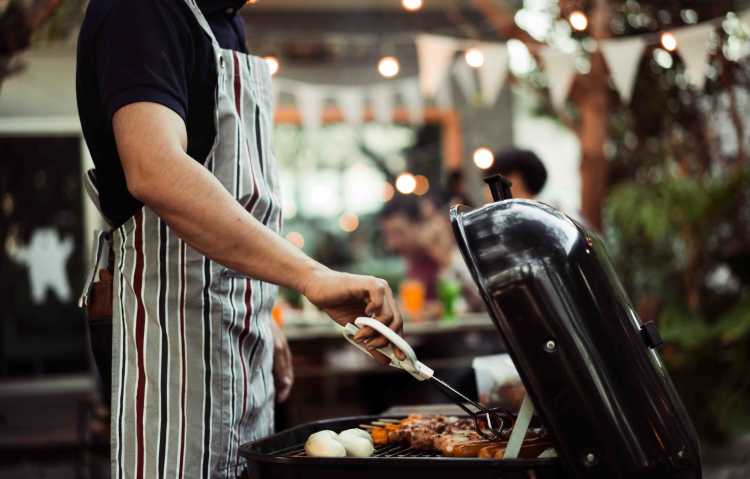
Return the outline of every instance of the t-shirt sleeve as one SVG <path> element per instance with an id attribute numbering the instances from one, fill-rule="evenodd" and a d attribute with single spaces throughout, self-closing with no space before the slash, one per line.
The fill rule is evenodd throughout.
<path id="1" fill-rule="evenodd" d="M 110 118 L 122 107 L 135 102 L 153 102 L 161 104 L 173 110 L 185 120 L 187 111 L 190 73 L 193 67 L 193 47 L 189 14 L 183 2 L 171 0 L 118 0 L 102 24 L 97 34 L 96 47 L 97 76 L 101 100 Z"/>

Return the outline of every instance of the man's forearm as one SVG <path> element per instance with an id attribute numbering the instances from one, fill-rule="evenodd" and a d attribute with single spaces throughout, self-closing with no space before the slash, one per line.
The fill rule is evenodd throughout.
<path id="1" fill-rule="evenodd" d="M 249 276 L 301 291 L 310 272 L 325 268 L 267 228 L 241 206 L 211 173 L 186 154 L 178 152 L 158 159 L 159 171 L 143 175 L 149 179 L 138 188 L 137 196 L 160 217 L 182 238 L 194 248 L 221 264 Z"/>

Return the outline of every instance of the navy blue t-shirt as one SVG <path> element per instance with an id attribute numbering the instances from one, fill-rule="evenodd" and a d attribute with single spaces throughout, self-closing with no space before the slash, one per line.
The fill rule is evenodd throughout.
<path id="1" fill-rule="evenodd" d="M 202 163 L 209 152 L 215 137 L 214 113 L 217 76 L 211 42 L 184 0 L 90 0 L 79 36 L 77 59 L 77 101 L 82 130 L 96 168 L 97 185 L 104 214 L 117 225 L 124 223 L 141 207 L 141 203 L 129 194 L 116 146 L 112 126 L 112 117 L 119 108 L 134 102 L 155 102 L 170 108 L 183 118 L 187 127 L 188 154 Z M 245 52 L 244 24 L 237 12 L 245 0 L 198 0 L 199 5 L 221 47 Z"/>

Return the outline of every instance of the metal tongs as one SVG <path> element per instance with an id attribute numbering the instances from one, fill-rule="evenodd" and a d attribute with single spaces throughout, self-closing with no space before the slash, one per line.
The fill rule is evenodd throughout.
<path id="1" fill-rule="evenodd" d="M 480 403 L 473 401 L 443 381 L 434 376 L 434 371 L 423 363 L 418 360 L 413 349 L 405 340 L 386 325 L 372 318 L 360 317 L 342 328 L 342 333 L 346 339 L 356 347 L 371 356 L 370 352 L 359 343 L 355 342 L 353 338 L 362 327 L 369 327 L 381 334 L 391 343 L 385 347 L 377 350 L 390 359 L 390 366 L 404 370 L 420 381 L 425 381 L 429 380 L 453 402 L 463 409 L 474 421 L 476 431 L 484 438 L 495 442 L 502 438 L 502 432 L 506 422 L 503 416 L 509 416 L 509 412 L 500 408 L 488 408 Z M 405 359 L 401 360 L 395 355 L 394 347 L 404 353 Z"/>

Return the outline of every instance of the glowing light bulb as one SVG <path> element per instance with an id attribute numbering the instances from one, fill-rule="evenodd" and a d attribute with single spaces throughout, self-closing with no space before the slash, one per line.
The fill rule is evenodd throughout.
<path id="1" fill-rule="evenodd" d="M 473 160 L 476 166 L 481 169 L 486 169 L 492 166 L 494 162 L 494 154 L 487 148 L 482 147 L 475 150 L 473 156 Z"/>
<path id="2" fill-rule="evenodd" d="M 465 60 L 469 66 L 475 68 L 479 68 L 483 66 L 485 61 L 484 54 L 480 49 L 476 48 L 469 48 L 465 53 Z"/>
<path id="3" fill-rule="evenodd" d="M 423 4 L 423 0 L 402 0 L 402 5 L 405 10 L 410 11 L 416 11 L 422 8 Z"/>
<path id="4" fill-rule="evenodd" d="M 378 68 L 379 73 L 384 77 L 391 78 L 395 76 L 399 73 L 400 69 L 400 65 L 398 59 L 392 56 L 385 56 L 379 61 Z"/>
<path id="5" fill-rule="evenodd" d="M 390 201 L 393 197 L 395 193 L 395 191 L 394 186 L 387 182 L 386 181 L 383 185 L 383 199 L 385 202 Z"/>
<path id="6" fill-rule="evenodd" d="M 416 183 L 414 191 L 414 194 L 421 196 L 425 194 L 429 191 L 430 184 L 428 178 L 422 175 L 417 175 L 415 178 Z"/>
<path id="7" fill-rule="evenodd" d="M 585 13 L 579 11 L 575 11 L 570 14 L 569 19 L 570 24 L 574 29 L 578 31 L 582 31 L 586 29 L 588 25 L 588 19 Z"/>
<path id="8" fill-rule="evenodd" d="M 266 62 L 269 68 L 270 72 L 271 75 L 275 75 L 278 71 L 280 67 L 280 66 L 279 62 L 277 58 L 273 56 L 267 56 L 263 58 Z"/>
<path id="9" fill-rule="evenodd" d="M 298 232 L 294 231 L 292 232 L 291 232 L 286 235 L 286 239 L 291 243 L 299 248 L 303 248 L 304 244 L 304 238 L 302 234 Z"/>
<path id="10" fill-rule="evenodd" d="M 416 188 L 416 178 L 411 173 L 405 172 L 398 176 L 396 183 L 396 188 L 400 193 L 405 194 L 410 194 L 414 192 Z"/>
<path id="11" fill-rule="evenodd" d="M 660 40 L 662 45 L 667 51 L 672 52 L 676 50 L 677 46 L 677 41 L 674 35 L 670 32 L 665 32 L 661 34 Z"/>
<path id="12" fill-rule="evenodd" d="M 354 231 L 358 228 L 359 224 L 359 220 L 357 215 L 353 213 L 344 213 L 339 219 L 339 225 L 342 230 L 349 233 Z"/>

